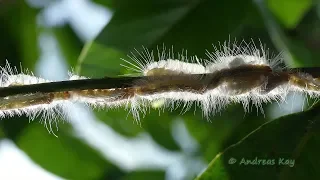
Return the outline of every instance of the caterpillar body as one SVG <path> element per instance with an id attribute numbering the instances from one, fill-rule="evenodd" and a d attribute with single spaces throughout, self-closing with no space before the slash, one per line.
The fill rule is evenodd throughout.
<path id="1" fill-rule="evenodd" d="M 262 110 L 261 105 L 272 101 L 283 102 L 289 92 L 296 92 L 305 93 L 317 99 L 320 94 L 320 76 L 281 67 L 283 60 L 280 55 L 269 59 L 267 52 L 262 46 L 258 48 L 254 45 L 238 46 L 234 44 L 225 44 L 216 49 L 211 53 L 207 53 L 208 59 L 202 60 L 195 56 L 190 58 L 179 54 L 177 60 L 173 54 L 158 50 L 159 61 L 155 61 L 153 53 L 146 50 L 142 52 L 137 51 L 138 56 L 132 53 L 129 60 L 125 60 L 123 66 L 135 72 L 139 72 L 142 76 L 134 77 L 128 77 L 91 79 L 72 74 L 66 81 L 52 82 L 35 76 L 31 73 L 18 72 L 15 68 L 10 67 L 9 63 L 1 69 L 0 80 L 0 117 L 27 115 L 31 120 L 39 116 L 46 122 L 50 123 L 60 117 L 65 118 L 67 113 L 63 109 L 76 103 L 83 103 L 92 107 L 115 108 L 122 106 L 127 107 L 139 123 L 141 111 L 144 115 L 154 101 L 164 100 L 163 108 L 174 108 L 180 105 L 187 111 L 194 102 L 201 108 L 204 116 L 209 117 L 232 103 L 241 103 L 247 112 L 250 108 L 248 104 L 252 103 Z"/>

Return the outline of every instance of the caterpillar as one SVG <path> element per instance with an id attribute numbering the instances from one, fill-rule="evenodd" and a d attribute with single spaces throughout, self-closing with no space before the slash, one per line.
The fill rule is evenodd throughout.
<path id="1" fill-rule="evenodd" d="M 59 118 L 67 118 L 65 108 L 76 103 L 83 103 L 94 108 L 113 108 L 124 107 L 130 111 L 137 122 L 140 122 L 140 113 L 145 114 L 152 104 L 160 100 L 164 102 L 162 107 L 173 110 L 180 105 L 185 113 L 194 103 L 201 108 L 204 117 L 208 118 L 232 103 L 241 103 L 245 111 L 249 111 L 251 103 L 263 111 L 262 104 L 274 101 L 279 102 L 284 101 L 289 92 L 305 93 L 313 98 L 318 98 L 320 94 L 320 74 L 312 68 L 302 68 L 292 69 L 281 66 L 284 62 L 281 54 L 270 58 L 267 50 L 261 44 L 258 48 L 252 43 L 246 43 L 245 46 L 229 42 L 214 48 L 213 52 L 206 52 L 207 59 L 201 59 L 196 56 L 189 57 L 181 53 L 176 58 L 172 50 L 167 52 L 165 48 L 158 50 L 158 61 L 155 60 L 155 54 L 145 48 L 141 52 L 137 50 L 126 58 L 121 65 L 129 70 L 139 73 L 141 76 L 108 77 L 92 79 L 69 73 L 69 78 L 64 81 L 57 81 L 53 82 L 36 76 L 29 72 L 19 72 L 7 62 L 5 66 L 1 67 L 0 80 L 0 118 L 25 115 L 32 120 L 39 116 L 45 122 L 50 124 Z"/>

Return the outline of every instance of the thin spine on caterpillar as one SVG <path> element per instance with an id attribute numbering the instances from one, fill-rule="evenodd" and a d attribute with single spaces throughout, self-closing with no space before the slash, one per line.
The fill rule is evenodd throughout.
<path id="1" fill-rule="evenodd" d="M 141 77 L 89 79 L 69 73 L 70 78 L 63 82 L 53 82 L 36 77 L 32 74 L 17 73 L 16 68 L 11 68 L 8 63 L 1 69 L 0 94 L 0 117 L 25 114 L 32 119 L 42 114 L 42 118 L 50 122 L 60 116 L 66 116 L 66 112 L 62 112 L 65 107 L 81 102 L 93 107 L 108 108 L 115 108 L 123 106 L 130 110 L 138 123 L 140 118 L 139 110 L 144 115 L 153 102 L 164 100 L 163 108 L 173 110 L 182 105 L 183 111 L 187 111 L 193 103 L 199 105 L 205 117 L 209 117 L 232 103 L 241 103 L 247 113 L 250 109 L 249 104 L 251 103 L 261 109 L 262 104 L 274 101 L 279 102 L 284 101 L 286 96 L 290 91 L 307 93 L 313 97 L 318 97 L 320 93 L 320 85 L 319 78 L 303 72 L 287 70 L 279 65 L 282 61 L 281 56 L 269 57 L 267 50 L 261 45 L 259 49 L 252 43 L 241 42 L 241 46 L 229 42 L 214 48 L 213 52 L 207 52 L 208 59 L 200 59 L 196 56 L 188 57 L 186 52 L 180 54 L 175 59 L 172 47 L 168 53 L 165 48 L 157 51 L 158 61 L 156 61 L 153 51 L 149 52 L 146 48 L 141 52 L 137 50 L 129 56 L 129 60 L 124 60 L 123 66 L 134 72 L 140 73 Z"/>

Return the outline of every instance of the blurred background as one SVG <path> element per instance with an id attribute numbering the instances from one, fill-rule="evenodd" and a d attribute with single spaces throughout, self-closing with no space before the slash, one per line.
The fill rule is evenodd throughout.
<path id="1" fill-rule="evenodd" d="M 315 0 L 192 0 L 53 0 L 0 0 L 0 63 L 4 66 L 7 59 L 11 65 L 30 69 L 35 75 L 52 80 L 62 80 L 68 77 L 68 70 L 92 78 L 121 75 L 129 72 L 119 64 L 124 63 L 120 58 L 130 59 L 126 56 L 136 48 L 146 47 L 155 51 L 158 45 L 174 46 L 175 53 L 188 49 L 188 55 L 196 55 L 201 58 L 206 58 L 206 50 L 213 51 L 213 45 L 217 46 L 225 41 L 236 39 L 255 42 L 259 46 L 260 40 L 269 50 L 271 57 L 281 52 L 285 60 L 285 64 L 290 67 L 308 67 L 320 65 L 320 3 Z M 61 121 L 52 127 L 58 138 L 48 131 L 40 119 L 30 122 L 26 116 L 1 119 L 0 124 L 0 179 L 6 180 L 17 179 L 72 179 L 83 180 L 118 179 L 124 180 L 147 179 L 163 179 L 172 180 L 192 179 L 205 169 L 216 154 L 237 141 L 265 122 L 287 114 L 299 112 L 311 104 L 302 96 L 296 94 L 289 97 L 284 104 L 273 104 L 263 105 L 263 112 L 253 106 L 250 113 L 246 113 L 240 105 L 232 105 L 220 113 L 211 117 L 209 122 L 203 117 L 199 108 L 181 115 L 179 108 L 175 111 L 161 111 L 161 116 L 155 107 L 141 119 L 141 124 L 137 124 L 125 109 L 103 110 L 92 110 L 80 105 L 67 109 L 71 114 L 68 121 Z M 237 179 L 248 175 L 227 168 L 227 164 L 222 163 L 211 178 L 228 179 Z M 256 151 L 263 154 L 283 151 L 282 147 L 273 142 L 272 147 Z M 269 178 L 282 169 L 277 169 L 275 173 L 263 176 L 257 172 L 253 177 Z M 242 153 L 252 154 L 253 149 L 247 147 Z M 253 142 L 264 141 L 263 136 Z M 269 168 L 262 172 L 271 172 Z M 296 128 L 303 129 L 299 124 Z M 277 143 L 284 143 L 286 139 Z"/>

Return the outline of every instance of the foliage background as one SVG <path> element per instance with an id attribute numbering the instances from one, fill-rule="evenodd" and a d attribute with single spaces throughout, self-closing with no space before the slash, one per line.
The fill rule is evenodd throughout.
<path id="1" fill-rule="evenodd" d="M 277 106 L 278 112 L 272 110 L 273 105 L 265 105 L 266 117 L 261 113 L 255 113 L 256 109 L 252 108 L 252 113 L 245 114 L 241 106 L 234 105 L 212 118 L 210 123 L 203 119 L 199 110 L 180 115 L 179 110 L 172 112 L 163 112 L 158 117 L 158 110 L 154 109 L 143 118 L 141 126 L 134 123 L 131 116 L 124 109 L 103 111 L 94 111 L 93 118 L 81 113 L 87 111 L 80 108 L 70 123 L 59 123 L 58 138 L 49 133 L 38 121 L 30 122 L 24 116 L 4 119 L 0 121 L 0 136 L 2 144 L 0 148 L 4 149 L 4 144 L 11 144 L 14 148 L 18 148 L 36 164 L 44 170 L 56 176 L 48 178 L 60 179 L 194 179 L 205 167 L 209 167 L 199 179 L 272 179 L 320 179 L 317 170 L 320 163 L 318 155 L 319 147 L 319 139 L 317 124 L 319 113 L 316 109 L 283 117 L 264 126 L 258 131 L 210 163 L 215 156 L 229 146 L 237 142 L 264 123 L 286 113 L 285 107 Z M 64 77 L 69 67 L 74 67 L 77 72 L 88 77 L 97 77 L 121 75 L 128 72 L 120 66 L 121 60 L 135 48 L 146 47 L 153 50 L 159 45 L 173 46 L 178 53 L 187 48 L 188 54 L 205 58 L 205 49 L 212 50 L 212 46 L 229 39 L 263 42 L 273 53 L 283 52 L 286 64 L 291 67 L 319 66 L 320 48 L 320 5 L 318 1 L 306 0 L 226 0 L 222 1 L 206 0 L 95 0 L 91 1 L 79 0 L 48 0 L 44 1 L 0 0 L 0 61 L 3 66 L 7 58 L 11 64 L 34 70 L 38 74 L 52 79 Z M 227 164 L 231 157 L 240 159 L 257 157 L 267 159 L 283 157 L 295 159 L 297 164 L 292 168 L 281 166 L 241 166 Z M 82 19 L 87 12 L 81 11 L 67 20 L 61 18 L 60 13 L 71 10 L 62 8 L 58 11 L 49 11 L 60 3 L 69 3 L 69 7 L 77 9 L 81 3 L 93 3 L 106 10 L 112 16 L 110 22 L 103 11 L 97 11 L 96 19 Z M 8 174 L 13 176 L 31 177 L 31 171 L 21 171 L 18 167 L 19 161 L 10 160 L 14 169 L 9 172 L 0 167 L 0 175 Z M 106 23 L 105 27 L 90 29 L 91 22 L 97 21 Z M 298 98 L 288 102 L 290 107 L 303 106 Z M 60 59 L 65 68 L 54 68 L 54 59 Z M 46 18 L 50 13 L 63 20 L 51 22 Z M 46 45 L 44 39 L 53 39 L 56 44 Z M 4 167 L 10 167 L 3 157 L 0 161 Z M 76 26 L 76 20 L 85 22 L 83 26 Z M 47 66 L 41 66 L 43 59 L 47 59 Z M 92 33 L 81 33 L 83 29 Z M 289 114 L 297 110 L 291 108 Z M 55 52 L 56 45 L 60 53 Z"/>

